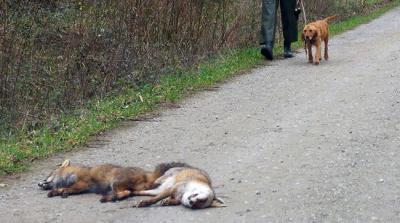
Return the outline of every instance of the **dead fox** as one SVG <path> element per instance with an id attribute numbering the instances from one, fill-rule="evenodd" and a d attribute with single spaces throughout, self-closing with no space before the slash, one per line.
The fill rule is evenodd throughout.
<path id="1" fill-rule="evenodd" d="M 140 195 L 155 196 L 149 199 L 140 201 L 135 207 L 146 207 L 156 203 L 162 199 L 161 206 L 179 205 L 182 204 L 186 207 L 196 209 L 211 207 L 224 207 L 223 202 L 220 198 L 217 198 L 211 184 L 210 178 L 206 172 L 200 169 L 192 167 L 184 163 L 180 163 L 175 167 L 168 170 L 153 183 L 158 186 L 150 190 L 134 191 L 134 195 Z"/>
<path id="2" fill-rule="evenodd" d="M 48 193 L 48 197 L 59 196 L 65 198 L 69 196 L 67 195 L 89 192 L 101 194 L 103 195 L 99 202 L 106 202 L 120 200 L 132 196 L 134 191 L 140 191 L 150 189 L 156 179 L 163 175 L 168 169 L 174 167 L 175 163 L 165 164 L 159 164 L 153 172 L 146 171 L 140 168 L 134 167 L 122 167 L 115 165 L 107 164 L 91 167 L 76 165 L 71 165 L 70 160 L 65 160 L 60 167 L 50 173 L 48 177 L 43 181 L 39 182 L 38 186 L 45 190 L 52 190 Z"/>

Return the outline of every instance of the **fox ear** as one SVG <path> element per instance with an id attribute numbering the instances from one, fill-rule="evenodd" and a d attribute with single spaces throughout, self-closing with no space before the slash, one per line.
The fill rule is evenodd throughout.
<path id="1" fill-rule="evenodd" d="M 211 207 L 217 208 L 226 207 L 226 205 L 225 205 L 223 200 L 220 198 L 216 197 L 212 202 Z"/>
<path id="2" fill-rule="evenodd" d="M 301 39 L 304 43 L 305 39 L 305 36 L 303 32 L 301 34 Z"/>
<path id="3" fill-rule="evenodd" d="M 58 166 L 65 167 L 70 165 L 71 161 L 70 163 L 70 160 L 66 159 L 68 160 L 66 160 L 61 164 L 56 165 Z"/>

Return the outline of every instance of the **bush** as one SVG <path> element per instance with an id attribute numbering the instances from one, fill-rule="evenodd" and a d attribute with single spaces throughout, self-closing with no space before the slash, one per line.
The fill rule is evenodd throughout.
<path id="1" fill-rule="evenodd" d="M 74 108 L 81 107 L 92 98 L 101 98 L 111 94 L 120 92 L 126 88 L 135 88 L 147 83 L 154 83 L 163 75 L 173 73 L 177 70 L 192 66 L 199 60 L 223 49 L 237 48 L 257 44 L 259 29 L 261 1 L 247 0 L 129 0 L 111 1 L 89 0 L 85 1 L 75 0 L 36 0 L 30 1 L 2 0 L 0 4 L 0 128 L 8 133 L 13 129 L 33 129 L 53 116 L 71 112 Z M 359 12 L 372 1 L 358 0 L 311 0 L 306 2 L 308 15 L 310 19 L 332 14 L 339 10 L 348 16 L 355 11 Z"/>

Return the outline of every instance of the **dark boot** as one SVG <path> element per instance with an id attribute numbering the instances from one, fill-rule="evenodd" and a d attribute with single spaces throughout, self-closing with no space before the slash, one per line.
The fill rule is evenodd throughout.
<path id="1" fill-rule="evenodd" d="M 291 49 L 291 43 L 285 43 L 284 46 L 284 58 L 293 58 L 294 56 L 294 55 Z"/>
<path id="2" fill-rule="evenodd" d="M 273 47 L 272 43 L 268 43 L 266 44 L 261 46 L 261 53 L 265 58 L 265 59 L 269 60 L 273 60 Z"/>

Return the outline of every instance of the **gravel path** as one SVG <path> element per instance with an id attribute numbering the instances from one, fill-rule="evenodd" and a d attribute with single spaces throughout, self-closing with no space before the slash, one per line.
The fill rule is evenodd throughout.
<path id="1" fill-rule="evenodd" d="M 78 152 L 62 154 L 36 164 L 29 172 L 16 179 L 7 181 L 8 186 L 0 189 L 0 222 L 332 222 L 400 222 L 400 11 L 398 7 L 369 24 L 335 37 L 330 43 L 331 60 L 316 66 L 307 64 L 304 53 L 299 53 L 294 59 L 277 61 L 238 77 L 214 91 L 203 92 L 181 103 L 179 108 L 165 109 L 160 115 L 144 121 L 127 123 L 119 129 L 107 133 L 92 142 L 90 146 Z M 100 204 L 98 195 L 90 194 L 72 196 L 67 199 L 46 197 L 46 192 L 39 190 L 36 183 L 65 158 L 70 158 L 73 162 L 93 165 L 108 162 L 124 165 L 140 166 L 151 169 L 159 162 L 178 160 L 203 168 L 211 175 L 218 194 L 223 197 L 228 207 L 224 208 L 194 211 L 179 207 L 158 207 L 143 209 L 128 208 L 139 198 L 132 198 L 116 203 Z"/>

